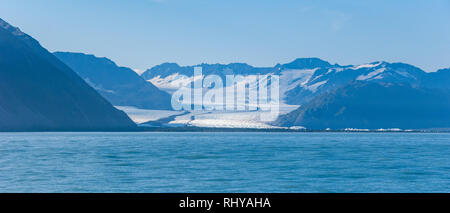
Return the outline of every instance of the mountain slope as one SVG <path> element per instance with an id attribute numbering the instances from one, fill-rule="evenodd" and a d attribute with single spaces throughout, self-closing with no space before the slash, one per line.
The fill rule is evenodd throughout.
<path id="1" fill-rule="evenodd" d="M 328 128 L 335 129 L 355 128 L 364 129 L 394 128 L 409 129 L 436 128 L 445 128 L 450 127 L 450 90 L 445 90 L 420 87 L 414 87 L 408 84 L 398 84 L 370 82 L 355 82 L 346 86 L 315 98 L 311 101 L 298 109 L 286 115 L 281 116 L 274 124 L 284 126 L 303 126 L 310 129 L 324 129 Z"/>
<path id="2" fill-rule="evenodd" d="M 55 52 L 54 55 L 80 75 L 83 79 L 114 105 L 119 106 L 132 106 L 143 109 L 171 109 L 171 98 L 169 94 L 160 90 L 151 83 L 146 81 L 129 68 L 117 66 L 114 62 L 106 58 L 99 58 L 92 55 L 88 55 L 80 53 L 59 52 Z"/>
<path id="3" fill-rule="evenodd" d="M 446 68 L 448 69 L 441 69 L 436 72 L 430 73 L 429 72 L 425 79 L 423 84 L 427 87 L 434 88 L 442 89 L 446 89 L 450 90 L 450 68 Z"/>
<path id="4" fill-rule="evenodd" d="M 134 129 L 135 125 L 124 112 L 117 110 L 68 67 L 41 46 L 36 40 L 0 19 L 0 131 L 78 131 L 119 130 Z"/>

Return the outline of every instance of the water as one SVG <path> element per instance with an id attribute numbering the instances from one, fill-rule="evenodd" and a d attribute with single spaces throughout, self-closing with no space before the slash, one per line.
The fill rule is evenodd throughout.
<path id="1" fill-rule="evenodd" d="M 450 192 L 450 134 L 386 133 L 250 133 L 245 133 L 0 133 L 0 192 Z"/>

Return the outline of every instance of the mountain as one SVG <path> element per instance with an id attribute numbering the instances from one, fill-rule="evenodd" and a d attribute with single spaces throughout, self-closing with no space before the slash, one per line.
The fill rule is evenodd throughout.
<path id="1" fill-rule="evenodd" d="M 285 64 L 284 64 L 280 67 L 284 70 L 293 69 L 306 69 L 323 68 L 332 67 L 332 66 L 329 62 L 322 60 L 318 58 L 298 58 L 293 61 L 289 63 Z"/>
<path id="2" fill-rule="evenodd" d="M 81 76 L 88 84 L 94 88 L 104 97 L 114 105 L 119 106 L 131 106 L 143 109 L 171 109 L 171 98 L 169 94 L 160 90 L 151 83 L 146 81 L 137 74 L 131 68 L 121 67 L 117 66 L 114 62 L 107 58 L 101 58 L 90 55 L 80 53 L 60 52 L 55 52 L 54 55 L 59 59 L 66 64 Z"/>
<path id="3" fill-rule="evenodd" d="M 125 130 L 134 129 L 136 126 L 124 112 L 118 110 L 81 79 L 76 73 L 41 46 L 36 40 L 0 19 L 0 131 L 94 131 Z"/>
<path id="4" fill-rule="evenodd" d="M 426 87 L 442 89 L 449 89 L 450 91 L 450 68 L 446 68 L 448 69 L 441 69 L 436 72 L 430 73 L 426 76 L 424 83 Z"/>
<path id="5" fill-rule="evenodd" d="M 254 74 L 275 74 L 280 76 L 280 95 L 282 104 L 297 105 L 301 107 L 280 117 L 273 125 L 288 126 L 302 126 L 312 129 L 324 129 L 367 128 L 371 129 L 388 128 L 416 129 L 421 128 L 445 128 L 450 127 L 450 94 L 450 69 L 444 69 L 431 73 L 427 73 L 415 66 L 403 63 L 390 63 L 381 61 L 358 65 L 345 65 L 333 64 L 317 58 L 299 58 L 285 64 L 278 64 L 273 67 L 258 68 L 243 63 L 221 64 L 205 64 L 195 65 L 202 67 L 204 75 L 215 74 L 221 76 L 229 74 L 249 75 Z M 187 83 L 192 81 L 193 70 L 195 66 L 180 66 L 174 63 L 166 63 L 154 67 L 146 71 L 142 76 L 160 88 L 168 91 L 177 89 L 180 82 Z"/>
<path id="6" fill-rule="evenodd" d="M 425 79 L 426 73 L 422 70 L 411 65 L 400 63 L 375 62 L 357 66 L 341 66 L 337 65 L 330 67 L 317 67 L 309 77 L 292 89 L 286 92 L 286 102 L 290 104 L 304 104 L 316 97 L 322 94 L 329 92 L 346 85 L 354 81 L 367 82 L 390 83 L 406 83 L 414 85 L 418 85 L 422 84 L 422 80 Z"/>
<path id="7" fill-rule="evenodd" d="M 217 75 L 225 79 L 225 75 L 241 75 L 245 76 L 250 75 L 263 74 L 263 75 L 276 72 L 278 70 L 273 67 L 264 68 L 254 67 L 244 63 L 218 64 L 205 64 L 205 63 L 193 66 L 180 66 L 175 63 L 163 63 L 147 70 L 143 73 L 141 75 L 144 79 L 152 83 L 161 89 L 171 93 L 180 88 L 181 86 L 186 85 L 192 82 L 192 78 L 191 78 L 194 74 L 194 67 L 202 67 L 202 75 Z"/>
<path id="8" fill-rule="evenodd" d="M 254 67 L 244 63 L 218 64 L 201 64 L 193 66 L 180 66 L 175 63 L 163 63 L 165 64 L 158 65 L 147 70 L 141 75 L 144 79 L 152 83 L 159 88 L 170 93 L 174 92 L 181 87 L 187 85 L 193 81 L 192 77 L 194 74 L 194 67 L 202 67 L 202 75 L 216 75 L 220 76 L 224 80 L 226 75 L 244 75 L 242 76 L 262 74 L 263 75 L 273 73 L 277 71 L 277 69 L 273 67 Z"/>
<path id="9" fill-rule="evenodd" d="M 311 129 L 324 129 L 328 128 L 335 129 L 355 128 L 362 129 L 397 128 L 406 129 L 445 128 L 450 127 L 450 90 L 421 87 L 416 87 L 406 83 L 397 83 L 397 84 L 377 82 L 368 82 L 356 81 L 348 85 L 317 97 L 289 114 L 282 116 L 273 124 L 283 126 L 301 126 Z"/>
<path id="10" fill-rule="evenodd" d="M 264 75 L 269 74 L 275 74 L 280 76 L 280 97 L 282 97 L 284 103 L 292 105 L 301 105 L 324 93 L 331 91 L 346 85 L 354 81 L 396 83 L 409 83 L 415 85 L 423 84 L 427 74 L 422 70 L 411 65 L 399 63 L 376 62 L 355 66 L 351 65 L 343 66 L 336 64 L 332 64 L 318 58 L 298 58 L 291 62 L 284 64 L 278 64 L 273 67 L 254 67 L 243 63 L 221 64 L 202 64 L 194 66 L 180 66 L 174 63 L 167 63 L 156 66 L 148 70 L 142 74 L 143 78 L 153 83 L 158 87 L 169 92 L 177 89 L 182 85 L 192 81 L 191 77 L 193 74 L 194 67 L 202 67 L 204 75 L 216 74 L 222 77 L 229 74 L 240 75 L 244 76 L 258 74 Z"/>
<path id="11" fill-rule="evenodd" d="M 156 77 L 164 78 L 176 74 L 181 75 L 192 76 L 194 71 L 194 67 L 202 67 L 202 71 L 204 75 L 217 75 L 222 76 L 230 74 L 239 75 L 261 74 L 265 74 L 273 72 L 277 69 L 273 68 L 264 68 L 254 67 L 244 63 L 217 64 L 205 64 L 205 63 L 193 66 L 180 66 L 175 63 L 163 63 L 147 70 L 141 75 L 144 79 L 149 80 Z"/>

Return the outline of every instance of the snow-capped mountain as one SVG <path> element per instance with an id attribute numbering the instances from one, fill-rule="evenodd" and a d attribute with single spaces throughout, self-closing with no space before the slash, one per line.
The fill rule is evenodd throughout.
<path id="1" fill-rule="evenodd" d="M 202 67 L 204 76 L 212 74 L 223 76 L 230 74 L 247 76 L 257 74 L 263 75 L 272 74 L 276 74 L 280 76 L 280 97 L 282 97 L 284 103 L 291 105 L 300 105 L 306 103 L 315 97 L 319 95 L 333 90 L 355 81 L 397 83 L 408 83 L 414 85 L 418 85 L 422 84 L 427 74 L 422 70 L 411 65 L 399 63 L 376 62 L 355 66 L 351 65 L 345 66 L 330 63 L 317 58 L 300 58 L 286 64 L 278 64 L 273 67 L 260 68 L 241 63 L 235 63 L 226 65 L 220 64 L 201 64 L 196 66 Z M 192 82 L 193 71 L 195 66 L 188 66 L 182 67 L 174 63 L 167 63 L 153 67 L 142 74 L 143 78 L 151 82 L 161 89 L 171 92 L 179 88 Z"/>
<path id="2" fill-rule="evenodd" d="M 327 62 L 316 58 L 303 58 L 301 59 L 297 59 L 290 63 L 281 65 L 279 64 L 273 67 L 254 67 L 244 63 L 220 64 L 201 64 L 193 66 L 180 66 L 174 63 L 165 63 L 154 67 L 144 72 L 141 76 L 145 79 L 151 82 L 158 87 L 169 92 L 172 92 L 184 85 L 187 85 L 193 81 L 194 67 L 202 67 L 203 75 L 216 75 L 221 76 L 224 80 L 226 75 L 240 75 L 244 76 L 253 75 L 264 75 L 273 74 L 280 75 L 280 84 L 281 95 L 282 95 L 300 85 L 305 85 L 310 78 L 318 69 L 332 67 L 341 67 L 338 65 L 331 65 Z M 313 90 L 320 85 L 309 85 L 306 88 Z"/>
<path id="3" fill-rule="evenodd" d="M 92 86 L 104 96 L 124 110 L 136 122 L 144 125 L 185 126 L 239 128 L 273 128 L 300 126 L 308 128 L 386 128 L 410 128 L 445 127 L 445 115 L 432 124 L 423 120 L 427 116 L 437 116 L 433 111 L 443 112 L 446 105 L 433 98 L 449 94 L 450 70 L 444 69 L 434 73 L 427 73 L 420 69 L 411 65 L 402 63 L 375 62 L 359 65 L 345 65 L 333 64 L 317 58 L 300 58 L 285 64 L 278 64 L 273 67 L 254 67 L 244 63 L 220 64 L 201 64 L 193 66 L 180 66 L 175 63 L 165 63 L 146 70 L 140 77 L 131 69 L 120 67 L 108 59 L 81 54 L 67 53 L 54 53 L 62 60 L 70 66 Z M 280 103 L 267 103 L 279 105 L 280 118 L 274 122 L 261 122 L 261 111 L 244 108 L 237 111 L 215 110 L 179 112 L 155 110 L 154 109 L 170 110 L 168 93 L 173 93 L 184 86 L 189 86 L 209 75 L 216 75 L 225 80 L 227 75 L 240 75 L 244 77 L 252 75 L 261 75 L 260 79 L 267 81 L 267 75 L 279 75 Z M 201 99 L 202 103 L 193 102 L 193 105 L 226 105 L 221 102 L 211 103 Z M 408 113 L 419 115 L 417 122 L 407 122 Z M 424 101 L 432 102 L 434 106 L 416 104 L 415 96 Z M 202 76 L 194 76 L 195 67 L 202 67 Z M 257 88 L 258 84 L 255 80 L 248 84 L 248 88 Z M 411 105 L 417 106 L 408 110 L 397 109 L 401 106 L 405 107 Z M 203 94 L 212 88 L 201 88 Z M 258 97 L 258 103 L 266 101 Z M 440 95 L 432 97 L 433 92 Z M 164 97 L 161 102 L 157 97 Z M 245 103 L 249 103 L 246 96 Z"/>
<path id="4" fill-rule="evenodd" d="M 158 65 L 145 71 L 141 76 L 146 80 L 152 83 L 156 86 L 170 93 L 178 89 L 182 86 L 187 85 L 192 82 L 192 78 L 194 71 L 194 67 L 201 67 L 203 75 L 217 75 L 223 77 L 226 75 L 241 75 L 245 76 L 250 75 L 255 75 L 259 74 L 263 75 L 277 72 L 277 69 L 273 67 L 269 68 L 262 68 L 254 67 L 244 63 L 233 63 L 225 65 L 223 64 L 201 64 L 193 66 L 180 66 L 175 63 L 163 63 L 165 64 Z"/>
<path id="5" fill-rule="evenodd" d="M 427 74 L 419 68 L 407 64 L 399 63 L 375 62 L 356 66 L 339 66 L 316 68 L 306 81 L 303 82 L 292 89 L 286 91 L 285 96 L 286 97 L 285 101 L 290 104 L 303 104 L 308 102 L 319 95 L 336 89 L 356 81 L 362 82 L 407 83 L 416 86 L 421 84 Z"/>
<path id="6" fill-rule="evenodd" d="M 275 74 L 280 76 L 280 93 L 282 109 L 280 118 L 269 125 L 250 118 L 257 117 L 249 112 L 226 113 L 222 112 L 196 113 L 187 114 L 175 119 L 172 123 L 202 126 L 231 127 L 234 123 L 250 127 L 267 128 L 279 125 L 288 127 L 297 126 L 304 126 L 308 128 L 342 128 L 346 127 L 353 128 L 371 127 L 390 128 L 409 128 L 446 127 L 446 116 L 436 119 L 434 123 L 426 121 L 426 116 L 435 116 L 440 113 L 449 113 L 444 110 L 447 103 L 440 102 L 436 98 L 443 95 L 447 97 L 450 81 L 450 70 L 445 69 L 432 73 L 427 73 L 412 65 L 401 63 L 375 62 L 359 65 L 346 65 L 332 64 L 317 58 L 299 58 L 289 63 L 283 64 L 278 64 L 273 67 L 260 68 L 241 63 L 227 64 L 204 64 L 196 65 L 203 68 L 203 75 L 215 74 L 223 77 L 230 74 L 247 76 L 257 74 L 264 75 Z M 188 85 L 197 79 L 192 78 L 195 66 L 180 66 L 174 63 L 166 63 L 154 67 L 143 73 L 142 77 L 151 82 L 161 89 L 172 92 L 184 85 Z M 416 121 L 408 123 L 407 116 L 410 120 L 414 115 L 424 115 Z M 416 101 L 428 101 L 433 104 L 417 104 Z M 412 105 L 417 107 L 404 110 L 398 109 Z M 414 95 L 422 99 L 413 99 Z M 430 96 L 434 93 L 441 95 Z M 395 117 L 396 114 L 398 119 L 389 119 Z"/>

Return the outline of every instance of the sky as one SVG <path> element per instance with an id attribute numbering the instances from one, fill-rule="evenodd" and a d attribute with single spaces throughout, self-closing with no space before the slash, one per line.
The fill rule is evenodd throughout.
<path id="1" fill-rule="evenodd" d="M 35 38 L 50 51 L 65 51 L 89 53 L 101 57 L 108 57 L 120 65 L 143 71 L 155 65 L 167 62 L 175 62 L 181 65 L 193 65 L 203 63 L 221 63 L 244 62 L 254 66 L 273 66 L 278 63 L 286 63 L 300 57 L 318 57 L 331 63 L 338 63 L 342 65 L 361 64 L 377 61 L 400 62 L 412 64 L 429 72 L 450 67 L 450 0 L 363 0 L 179 0 L 0 0 L 0 17 Z"/>

